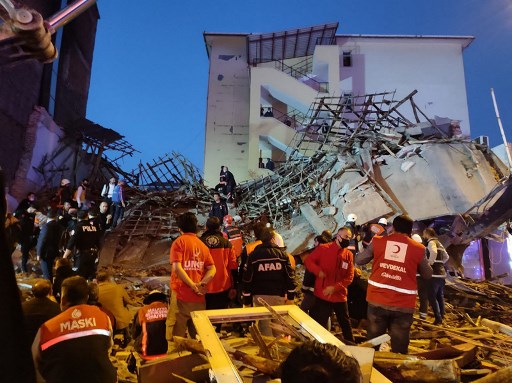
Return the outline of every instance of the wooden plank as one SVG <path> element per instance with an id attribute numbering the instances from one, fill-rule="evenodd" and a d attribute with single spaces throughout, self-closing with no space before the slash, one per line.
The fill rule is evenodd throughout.
<path id="1" fill-rule="evenodd" d="M 512 382 L 512 366 L 501 370 L 474 381 L 474 383 L 508 383 Z"/>

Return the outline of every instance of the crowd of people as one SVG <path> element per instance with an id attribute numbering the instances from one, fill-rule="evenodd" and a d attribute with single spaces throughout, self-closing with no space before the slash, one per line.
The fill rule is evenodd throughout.
<path id="1" fill-rule="evenodd" d="M 175 336 L 195 338 L 197 332 L 191 319 L 193 311 L 262 305 L 261 299 L 271 305 L 294 304 L 298 288 L 295 276 L 296 260 L 287 250 L 282 237 L 268 222 L 256 222 L 252 227 L 254 241 L 245 240 L 237 224 L 239 217 L 230 216 L 228 206 L 217 192 L 204 228 L 200 228 L 196 215 L 188 212 L 176 217 L 180 235 L 172 243 L 170 250 L 170 296 L 161 291 L 151 291 L 133 317 L 127 307 L 133 304 L 124 288 L 106 271 L 97 272 L 96 267 L 103 234 L 122 219 L 125 205 L 124 182 L 111 179 L 102 189 L 100 208 L 96 210 L 87 198 L 88 182 L 84 180 L 73 194 L 67 179 L 62 181 L 56 206 L 46 210 L 36 241 L 33 233 L 37 212 L 34 192 L 19 204 L 14 215 L 20 221 L 21 231 L 20 241 L 22 256 L 21 271 L 27 272 L 30 249 L 34 246 L 44 277 L 33 285 L 33 299 L 23 304 L 26 324 L 26 338 L 31 344 L 37 373 L 48 382 L 67 381 L 116 382 L 115 370 L 108 357 L 114 333 L 123 334 L 123 348 L 133 339 L 134 349 L 147 361 L 167 354 Z M 368 340 L 389 332 L 392 351 L 407 354 L 409 335 L 418 294 L 420 298 L 420 318 L 425 320 L 429 301 L 437 324 L 441 324 L 445 313 L 443 293 L 447 253 L 430 227 L 425 230 L 422 238 L 412 238 L 413 221 L 406 215 L 395 217 L 390 228 L 385 217 L 362 228 L 357 225 L 357 215 L 351 214 L 335 234 L 325 230 L 315 238 L 314 249 L 302 260 L 306 269 L 302 286 L 303 297 L 300 307 L 325 328 L 330 329 L 334 312 L 346 344 L 355 344 L 352 326 L 362 320 L 366 321 Z M 308 343 L 294 350 L 283 364 L 283 382 L 310 382 L 308 376 L 334 376 L 344 371 L 351 376 L 349 382 L 360 382 L 361 374 L 355 361 L 333 346 Z M 260 320 L 257 325 L 263 335 L 276 335 L 270 320 Z M 357 266 L 372 262 L 373 266 L 366 285 Z M 304 366 L 311 364 L 311 368 L 285 372 L 297 364 L 299 359 Z M 227 180 L 223 194 L 234 196 Z M 217 324 L 216 331 L 221 331 L 223 324 Z"/>
<path id="2" fill-rule="evenodd" d="M 94 275 L 99 250 L 104 233 L 117 226 L 123 218 L 125 205 L 125 181 L 112 178 L 104 185 L 100 196 L 94 200 L 90 192 L 88 179 L 83 179 L 76 190 L 72 191 L 69 179 L 63 179 L 53 197 L 43 204 L 37 201 L 35 193 L 29 192 L 26 198 L 21 201 L 12 213 L 8 213 L 6 229 L 10 250 L 14 252 L 18 243 L 21 254 L 21 261 L 18 269 L 19 273 L 28 273 L 32 270 L 29 266 L 30 260 L 33 267 L 38 262 L 45 279 L 52 281 L 54 276 L 53 271 L 57 258 L 69 258 L 72 262 L 72 266 L 78 274 L 90 280 Z"/>

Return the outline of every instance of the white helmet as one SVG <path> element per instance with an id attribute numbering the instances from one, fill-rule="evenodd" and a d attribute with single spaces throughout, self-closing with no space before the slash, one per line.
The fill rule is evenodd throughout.
<path id="1" fill-rule="evenodd" d="M 378 222 L 378 223 L 383 225 L 387 225 L 388 223 L 387 219 L 383 217 L 384 218 L 380 218 Z"/>
<path id="2" fill-rule="evenodd" d="M 61 180 L 61 186 L 69 185 L 71 183 L 70 180 L 64 178 L 64 179 Z"/>
<path id="3" fill-rule="evenodd" d="M 355 223 L 357 219 L 357 216 L 355 214 L 351 213 L 347 216 L 346 222 L 350 222 Z"/>
<path id="4" fill-rule="evenodd" d="M 413 240 L 419 243 L 422 243 L 423 242 L 421 236 L 417 234 L 413 234 L 411 237 Z"/>

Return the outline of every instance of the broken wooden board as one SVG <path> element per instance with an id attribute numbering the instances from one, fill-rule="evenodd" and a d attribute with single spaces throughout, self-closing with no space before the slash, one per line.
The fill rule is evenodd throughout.
<path id="1" fill-rule="evenodd" d="M 448 360 L 395 360 L 383 362 L 375 360 L 375 364 L 381 372 L 393 382 L 398 381 L 412 383 L 416 382 L 429 383 L 460 383 L 460 370 L 456 362 L 450 359 Z"/>

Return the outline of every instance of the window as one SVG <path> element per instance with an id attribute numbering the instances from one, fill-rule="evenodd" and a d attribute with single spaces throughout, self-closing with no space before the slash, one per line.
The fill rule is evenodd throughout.
<path id="1" fill-rule="evenodd" d="M 343 51 L 342 58 L 343 56 L 343 66 L 346 67 L 351 67 L 352 65 L 352 52 L 350 51 Z"/>
<path id="2" fill-rule="evenodd" d="M 352 92 L 343 92 L 342 97 L 342 99 L 343 105 L 352 106 L 353 106 L 353 96 Z"/>

